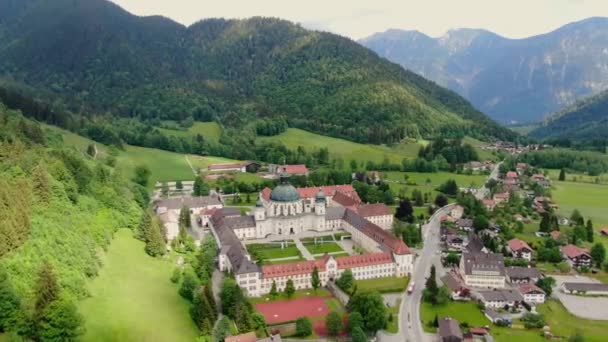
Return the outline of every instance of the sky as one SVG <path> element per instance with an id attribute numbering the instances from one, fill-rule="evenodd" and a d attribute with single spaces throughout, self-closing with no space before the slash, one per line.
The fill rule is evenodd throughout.
<path id="1" fill-rule="evenodd" d="M 153 15 L 163 15 L 183 24 L 188 25 L 205 18 L 221 17 L 228 18 L 245 18 L 253 16 L 277 17 L 300 23 L 307 28 L 328 31 L 355 39 L 359 39 L 392 28 L 420 31 L 433 37 L 439 37 L 450 29 L 459 28 L 483 28 L 510 38 L 521 38 L 548 32 L 568 23 L 594 16 L 608 16 L 608 0 L 296 0 L 111 0 L 130 12 L 140 16 Z"/>

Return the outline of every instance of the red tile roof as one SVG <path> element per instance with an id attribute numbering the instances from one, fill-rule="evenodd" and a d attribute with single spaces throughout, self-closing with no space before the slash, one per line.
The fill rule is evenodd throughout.
<path id="1" fill-rule="evenodd" d="M 327 257 L 323 257 L 325 258 L 315 260 L 290 263 L 279 264 L 273 265 L 266 265 L 262 266 L 262 270 L 263 278 L 274 278 L 283 277 L 302 274 L 311 274 L 316 266 L 320 272 L 324 271 L 326 265 Z"/>
<path id="2" fill-rule="evenodd" d="M 534 179 L 540 180 L 544 180 L 545 179 L 545 175 L 541 174 L 535 174 L 531 177 Z"/>
<path id="3" fill-rule="evenodd" d="M 336 191 L 340 191 L 352 197 L 356 192 L 352 185 L 348 184 L 344 185 L 337 185 L 317 187 L 305 187 L 297 189 L 300 196 L 300 198 L 314 198 L 319 190 L 320 189 L 322 190 L 326 197 L 333 197 Z"/>
<path id="4" fill-rule="evenodd" d="M 514 251 L 518 251 L 524 249 L 528 250 L 528 251 L 532 252 L 533 250 L 525 241 L 515 238 L 513 239 L 508 241 L 508 245 L 511 250 Z"/>
<path id="5" fill-rule="evenodd" d="M 559 239 L 561 236 L 561 232 L 559 231 L 552 231 L 550 234 L 553 239 Z"/>
<path id="6" fill-rule="evenodd" d="M 351 209 L 346 209 L 344 219 L 347 222 L 352 226 L 359 230 L 367 236 L 375 241 L 379 244 L 385 246 L 398 255 L 411 254 L 411 252 L 408 247 L 403 241 L 377 225 L 369 221 Z"/>
<path id="7" fill-rule="evenodd" d="M 531 283 L 527 283 L 529 284 L 523 284 L 519 286 L 519 289 L 520 293 L 525 294 L 535 292 L 540 292 L 544 294 L 546 292 L 537 286 Z"/>
<path id="8" fill-rule="evenodd" d="M 383 203 L 379 203 L 375 204 L 371 204 L 361 205 L 356 210 L 361 216 L 366 217 L 379 216 L 392 215 L 390 208 Z"/>
<path id="9" fill-rule="evenodd" d="M 494 195 L 494 199 L 508 199 L 509 197 L 509 193 L 498 193 Z"/>
<path id="10" fill-rule="evenodd" d="M 608 235 L 608 227 L 605 227 L 601 229 L 600 232 L 600 233 L 604 235 Z"/>
<path id="11" fill-rule="evenodd" d="M 234 336 L 227 336 L 224 341 L 225 342 L 256 342 L 257 340 L 256 334 L 253 332 L 249 332 L 247 333 Z"/>
<path id="12" fill-rule="evenodd" d="M 472 327 L 474 328 L 470 328 L 470 333 L 474 335 L 485 335 L 488 333 L 487 329 L 486 329 L 482 327 Z"/>
<path id="13" fill-rule="evenodd" d="M 495 201 L 492 199 L 483 199 L 482 202 L 485 206 L 493 206 L 495 205 Z"/>
<path id="14" fill-rule="evenodd" d="M 508 173 L 507 171 L 506 178 L 518 178 L 518 176 L 517 172 L 512 171 L 509 171 Z"/>
<path id="15" fill-rule="evenodd" d="M 345 193 L 341 191 L 336 191 L 331 200 L 339 204 L 344 207 L 354 208 L 360 204 L 360 201 L 357 201 L 358 197 L 357 195 L 357 198 L 352 197 Z"/>
<path id="16" fill-rule="evenodd" d="M 582 255 L 586 255 L 590 257 L 590 256 L 587 250 L 580 248 L 575 245 L 569 244 L 567 245 L 562 247 L 561 249 L 562 253 L 568 257 L 569 258 L 574 258 L 578 257 Z"/>
<path id="17" fill-rule="evenodd" d="M 309 170 L 307 169 L 306 165 L 302 164 L 298 164 L 294 165 L 284 165 L 280 167 L 281 171 L 286 173 L 294 175 L 303 175 L 307 174 Z"/>
<path id="18" fill-rule="evenodd" d="M 217 210 L 217 208 L 205 208 L 200 211 L 200 215 L 206 216 L 210 216 L 214 214 Z"/>
<path id="19" fill-rule="evenodd" d="M 335 259 L 337 263 L 339 269 L 349 269 L 359 267 L 363 267 L 367 266 L 385 264 L 394 262 L 390 252 L 385 252 L 383 253 L 378 253 L 338 257 Z"/>

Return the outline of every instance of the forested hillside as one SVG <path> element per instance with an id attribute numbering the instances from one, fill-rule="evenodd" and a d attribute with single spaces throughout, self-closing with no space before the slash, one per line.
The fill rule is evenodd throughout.
<path id="1" fill-rule="evenodd" d="M 406 137 L 462 136 L 469 135 L 484 139 L 514 139 L 514 134 L 496 124 L 458 95 L 379 57 L 351 40 L 333 34 L 310 31 L 287 21 L 265 18 L 242 20 L 210 19 L 185 27 L 163 17 L 136 17 L 105 0 L 33 0 L 18 4 L 11 0 L 0 0 L 0 8 L 12 15 L 0 17 L 0 70 L 5 88 L 31 93 L 58 113 L 74 113 L 77 119 L 55 116 L 54 120 L 73 130 L 89 129 L 93 123 L 106 139 L 136 140 L 133 135 L 143 135 L 160 120 L 192 121 L 217 121 L 227 128 L 250 129 L 254 132 L 274 132 L 288 126 L 366 143 L 394 143 Z M 135 119 L 143 127 L 138 133 L 116 131 L 103 125 L 113 116 Z M 259 119 L 280 124 L 269 129 L 256 123 Z"/>
<path id="2" fill-rule="evenodd" d="M 65 148 L 59 135 L 45 134 L 38 123 L 25 119 L 20 113 L 8 110 L 0 102 L 0 331 L 26 337 L 35 340 L 74 340 L 81 332 L 82 320 L 73 301 L 87 296 L 87 279 L 95 277 L 100 269 L 102 252 L 109 244 L 115 231 L 120 228 L 134 228 L 138 223 L 142 209 L 149 201 L 145 189 L 124 180 L 122 175 L 113 168 L 113 159 L 96 160 L 80 151 Z"/>
<path id="3" fill-rule="evenodd" d="M 548 117 L 542 125 L 529 134 L 533 136 L 545 138 L 568 138 L 576 140 L 589 139 L 608 138 L 608 92 L 605 91 L 599 94 L 580 101 Z"/>

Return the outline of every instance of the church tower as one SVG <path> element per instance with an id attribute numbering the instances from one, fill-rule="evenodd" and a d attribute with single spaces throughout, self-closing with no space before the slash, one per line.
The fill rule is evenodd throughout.
<path id="1" fill-rule="evenodd" d="M 326 208 L 326 199 L 325 195 L 321 189 L 320 188 L 315 197 L 315 214 L 320 216 L 322 215 L 324 216 L 326 212 L 325 210 Z"/>
<path id="2" fill-rule="evenodd" d="M 265 210 L 264 206 L 260 198 L 259 197 L 256 203 L 256 206 L 254 210 L 255 221 L 262 221 L 266 219 Z"/>

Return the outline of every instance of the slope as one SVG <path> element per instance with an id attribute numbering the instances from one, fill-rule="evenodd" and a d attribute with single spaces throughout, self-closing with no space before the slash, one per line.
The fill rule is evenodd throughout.
<path id="1" fill-rule="evenodd" d="M 141 119 L 219 121 L 222 126 L 242 128 L 250 125 L 260 118 L 276 119 L 285 118 L 290 126 L 361 142 L 382 143 L 397 142 L 406 137 L 429 137 L 439 134 L 469 134 L 481 138 L 514 139 L 514 134 L 493 122 L 458 95 L 381 58 L 351 40 L 329 33 L 310 31 L 287 21 L 268 18 L 253 18 L 245 20 L 210 19 L 185 27 L 163 17 L 138 17 L 105 0 L 32 0 L 30 6 L 20 9 L 0 23 L 0 30 L 4 38 L 0 44 L 0 73 L 17 83 L 23 83 L 61 98 L 68 109 L 87 117 L 93 112 Z M 0 0 L 0 9 L 7 4 L 13 0 Z"/>
<path id="2" fill-rule="evenodd" d="M 541 126 L 529 133 L 530 135 L 543 138 L 550 137 L 555 137 L 579 139 L 608 138 L 608 90 L 596 95 L 582 100 L 548 117 Z"/>
<path id="3" fill-rule="evenodd" d="M 544 116 L 568 105 L 583 97 L 595 94 L 608 88 L 608 57 L 603 51 L 608 42 L 608 18 L 590 18 L 582 21 L 569 24 L 549 33 L 522 39 L 508 39 L 484 30 L 470 29 L 451 30 L 442 37 L 432 38 L 418 32 L 394 30 L 378 33 L 360 41 L 365 46 L 394 62 L 455 91 L 469 99 L 475 106 L 500 122 L 529 122 L 540 121 Z"/>

